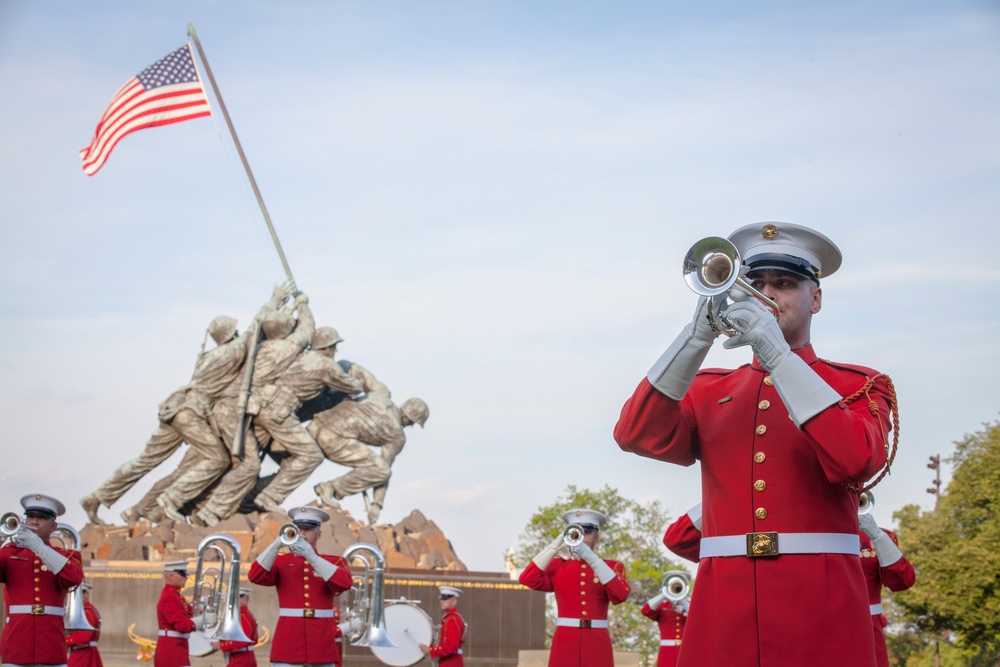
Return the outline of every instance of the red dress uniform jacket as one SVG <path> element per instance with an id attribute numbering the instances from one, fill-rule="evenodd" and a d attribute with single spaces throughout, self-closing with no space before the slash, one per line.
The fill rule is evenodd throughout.
<path id="1" fill-rule="evenodd" d="M 464 661 L 461 650 L 466 628 L 464 620 L 456 609 L 446 610 L 442 618 L 438 645 L 430 647 L 430 658 L 438 661 L 439 667 L 464 667 Z"/>
<path id="2" fill-rule="evenodd" d="M 350 589 L 353 581 L 346 562 L 340 556 L 320 555 L 339 567 L 329 581 L 324 581 L 313 569 L 303 557 L 288 553 L 278 555 L 270 571 L 266 570 L 255 561 L 250 568 L 248 579 L 255 584 L 276 587 L 280 608 L 292 610 L 323 610 L 328 613 L 333 610 L 335 595 Z M 337 663 L 341 661 L 340 645 L 335 641 L 336 625 L 333 617 L 309 617 L 303 616 L 280 616 L 273 636 L 269 661 L 299 664 Z"/>
<path id="3" fill-rule="evenodd" d="M 66 643 L 69 651 L 68 660 L 68 667 L 104 667 L 97 645 L 100 634 L 101 618 L 97 609 L 91 603 L 84 603 L 84 612 L 88 622 L 97 629 L 93 631 L 70 631 L 66 637 Z"/>
<path id="4" fill-rule="evenodd" d="M 915 580 L 915 572 L 913 566 L 904 556 L 889 566 L 881 567 L 878 561 L 877 554 L 871 541 L 865 533 L 861 531 L 861 562 L 867 585 L 869 603 L 872 607 L 876 605 L 881 606 L 881 589 L 883 585 L 893 591 L 905 590 L 911 587 Z M 878 667 L 889 667 L 889 662 L 884 632 L 887 622 L 883 614 L 875 609 L 871 616 Z M 882 529 L 896 543 L 896 535 L 891 531 Z"/>
<path id="5" fill-rule="evenodd" d="M 53 547 L 56 551 L 69 559 L 57 574 L 52 573 L 31 549 L 18 547 L 10 542 L 0 550 L 0 582 L 6 585 L 5 600 L 7 607 L 7 619 L 0 642 L 0 653 L 4 664 L 65 664 L 67 659 L 63 614 L 66 591 L 84 580 L 80 552 Z M 46 613 L 33 616 L 30 607 Z"/>
<path id="6" fill-rule="evenodd" d="M 663 539 L 664 545 L 673 553 L 694 562 L 698 562 L 700 550 L 701 531 L 696 528 L 688 515 L 684 514 L 674 522 L 667 527 Z"/>
<path id="7" fill-rule="evenodd" d="M 675 610 L 670 601 L 665 601 L 654 611 L 647 602 L 641 609 L 642 614 L 658 623 L 661 642 L 657 659 L 657 667 L 672 667 L 676 665 L 683 633 L 687 618 L 686 614 Z M 663 645 L 667 642 L 672 642 L 672 644 Z"/>
<path id="8" fill-rule="evenodd" d="M 584 560 L 556 557 L 543 572 L 531 561 L 522 572 L 519 579 L 521 584 L 535 590 L 555 593 L 559 618 L 578 620 L 583 624 L 595 621 L 606 621 L 609 604 L 619 604 L 627 599 L 630 592 L 624 566 L 617 561 L 604 559 L 617 576 L 603 586 L 589 565 Z M 548 665 L 551 667 L 613 667 L 613 653 L 610 635 L 606 628 L 557 626 L 553 637 Z"/>
<path id="9" fill-rule="evenodd" d="M 196 629 L 192 617 L 192 607 L 181 594 L 177 587 L 166 585 L 163 589 L 157 605 L 157 618 L 159 631 L 153 658 L 154 667 L 185 667 L 190 665 L 189 648 L 187 635 Z"/>
<path id="10" fill-rule="evenodd" d="M 256 667 L 257 663 L 254 652 L 254 647 L 258 639 L 258 625 L 255 617 L 247 607 L 240 607 L 240 619 L 242 628 L 245 634 L 252 641 L 248 642 L 230 641 L 220 641 L 220 649 L 226 656 L 229 667 Z"/>
<path id="11" fill-rule="evenodd" d="M 868 392 L 880 415 L 873 416 L 865 396 L 848 404 L 840 401 L 813 417 L 799 430 L 791 420 L 766 370 L 755 361 L 736 370 L 711 369 L 700 372 L 681 402 L 666 397 L 644 379 L 624 407 L 613 436 L 622 450 L 685 466 L 701 460 L 704 537 L 739 536 L 754 532 L 858 534 L 857 496 L 845 489 L 844 483 L 860 484 L 876 473 L 885 462 L 890 413 L 890 388 L 879 378 Z M 823 553 L 751 558 L 744 556 L 701 558 L 685 639 L 678 663 L 681 667 L 724 665 L 782 667 L 875 666 L 863 573 L 858 555 Z M 852 395 L 877 373 L 867 368 L 832 363 L 817 358 L 811 345 L 794 351 L 841 396 Z"/>

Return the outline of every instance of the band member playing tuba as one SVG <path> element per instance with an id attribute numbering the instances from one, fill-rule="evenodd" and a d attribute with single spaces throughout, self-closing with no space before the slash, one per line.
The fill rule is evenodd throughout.
<path id="1" fill-rule="evenodd" d="M 83 571 L 79 552 L 51 547 L 48 540 L 57 526 L 56 518 L 65 512 L 65 506 L 57 499 L 41 494 L 30 494 L 20 498 L 25 520 L 4 521 L 4 535 L 10 538 L 0 551 L 0 583 L 5 584 L 6 620 L 1 641 L 3 665 L 66 665 L 67 659 L 64 626 L 64 607 L 67 590 L 82 583 Z"/>
<path id="2" fill-rule="evenodd" d="M 251 592 L 249 588 L 239 588 L 239 601 L 240 623 L 243 631 L 250 642 L 226 640 L 212 640 L 212 647 L 224 653 L 227 660 L 227 667 L 256 667 L 257 663 L 254 652 L 255 644 L 258 639 L 258 622 L 248 606 Z"/>
<path id="3" fill-rule="evenodd" d="M 291 541 L 285 530 L 252 564 L 248 579 L 255 584 L 277 587 L 279 607 L 279 618 L 274 634 L 270 656 L 271 664 L 282 663 L 296 665 L 327 665 L 341 662 L 340 644 L 335 641 L 336 626 L 334 616 L 335 596 L 350 589 L 352 585 L 352 578 L 346 562 L 342 557 L 316 553 L 316 547 L 321 534 L 321 524 L 331 517 L 325 510 L 312 506 L 292 508 L 289 514 L 298 531 L 298 537 Z M 279 554 L 280 549 L 287 544 L 291 553 Z"/>
<path id="4" fill-rule="evenodd" d="M 82 630 L 68 631 L 66 642 L 69 651 L 67 667 L 103 667 L 103 662 L 97 646 L 100 635 L 101 620 L 100 613 L 90 601 L 91 585 L 83 582 L 80 587 L 84 612 L 87 621 L 93 626 L 94 630 Z"/>
<path id="5" fill-rule="evenodd" d="M 422 644 L 418 645 L 422 652 L 438 662 L 439 667 L 463 667 L 462 645 L 465 637 L 466 623 L 457 610 L 458 600 L 463 590 L 450 586 L 439 586 L 439 600 L 442 613 L 439 638 L 438 642 L 433 646 Z"/>
<path id="6" fill-rule="evenodd" d="M 577 544 L 577 536 L 561 534 L 528 564 L 520 575 L 520 583 L 532 589 L 555 593 L 558 612 L 557 625 L 553 639 L 548 663 L 550 667 L 586 666 L 591 667 L 613 667 L 613 650 L 608 627 L 607 612 L 610 604 L 619 604 L 627 599 L 630 589 L 626 579 L 625 568 L 619 561 L 601 559 L 594 552 L 600 537 L 599 529 L 608 521 L 604 514 L 591 509 L 573 509 L 563 514 L 563 520 L 569 528 L 575 526 L 582 530 L 582 540 Z M 570 548 L 571 557 L 557 556 L 558 552 L 565 549 L 567 542 L 576 544 Z"/>

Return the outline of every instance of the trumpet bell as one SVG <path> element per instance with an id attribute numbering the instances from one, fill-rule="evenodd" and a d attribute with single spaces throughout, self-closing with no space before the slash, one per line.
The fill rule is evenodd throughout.
<path id="1" fill-rule="evenodd" d="M 735 246 L 729 240 L 719 237 L 707 237 L 695 243 L 689 250 L 684 259 L 683 268 L 684 278 L 691 290 L 702 296 L 714 296 L 728 292 L 736 282 L 739 276 L 740 256 Z"/>
<path id="2" fill-rule="evenodd" d="M 283 545 L 288 546 L 296 542 L 299 536 L 299 531 L 297 526 L 293 523 L 289 523 L 282 526 L 279 533 L 280 539 Z"/>
<path id="3" fill-rule="evenodd" d="M 18 531 L 21 524 L 21 520 L 19 515 L 13 512 L 6 512 L 0 519 L 0 536 L 9 537 Z"/>
<path id="4" fill-rule="evenodd" d="M 585 532 L 583 528 L 576 524 L 571 524 L 563 530 L 563 538 L 564 542 L 567 546 L 574 547 L 578 546 L 583 543 Z"/>
<path id="5" fill-rule="evenodd" d="M 661 591 L 666 598 L 672 602 L 677 602 L 687 597 L 690 590 L 690 574 L 685 571 L 672 571 L 666 573 L 661 585 Z"/>
<path id="6" fill-rule="evenodd" d="M 874 496 L 871 491 L 864 491 L 859 497 L 859 505 L 858 512 L 859 516 L 868 514 L 873 510 L 875 502 Z"/>

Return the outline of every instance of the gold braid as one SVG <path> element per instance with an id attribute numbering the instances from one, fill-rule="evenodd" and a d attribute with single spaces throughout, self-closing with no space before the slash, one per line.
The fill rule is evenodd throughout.
<path id="1" fill-rule="evenodd" d="M 878 406 L 868 393 L 878 378 L 883 378 L 889 390 L 889 400 L 892 416 L 892 422 L 893 440 L 891 450 L 888 443 L 884 443 L 886 454 L 886 462 L 879 474 L 867 485 L 860 487 L 845 483 L 844 486 L 851 492 L 859 495 L 873 488 L 889 473 L 898 448 L 899 432 L 899 418 L 897 398 L 894 386 L 889 376 L 882 374 L 878 374 L 871 378 L 866 377 L 866 382 L 858 391 L 842 399 L 843 403 L 849 404 L 863 395 L 867 398 L 869 411 L 876 417 L 881 425 L 880 412 Z"/>

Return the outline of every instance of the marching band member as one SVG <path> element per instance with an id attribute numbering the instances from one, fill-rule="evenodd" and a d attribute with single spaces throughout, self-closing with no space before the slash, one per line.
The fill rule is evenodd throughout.
<path id="1" fill-rule="evenodd" d="M 0 641 L 0 654 L 4 665 L 67 665 L 67 658 L 64 625 L 64 605 L 67 591 L 82 582 L 84 576 L 79 552 L 50 546 L 48 542 L 57 525 L 56 518 L 65 512 L 65 506 L 55 498 L 41 494 L 30 494 L 20 498 L 25 518 L 0 551 L 0 583 L 5 584 L 6 621 Z"/>
<path id="2" fill-rule="evenodd" d="M 229 667 L 256 667 L 257 663 L 254 652 L 255 645 L 258 639 L 258 625 L 255 617 L 248 606 L 251 591 L 247 588 L 239 588 L 239 602 L 240 620 L 243 632 L 252 641 L 248 642 L 212 640 L 212 646 L 224 653 Z"/>
<path id="3" fill-rule="evenodd" d="M 889 662 L 884 632 L 887 622 L 882 612 L 881 591 L 883 585 L 893 591 L 907 590 L 915 583 L 915 569 L 898 548 L 895 534 L 878 526 L 871 513 L 860 516 L 861 537 L 861 562 L 866 580 L 878 667 L 889 667 Z"/>
<path id="4" fill-rule="evenodd" d="M 67 632 L 66 643 L 69 651 L 68 660 L 68 667 L 103 667 L 103 663 L 97 646 L 100 635 L 101 619 L 99 612 L 90 600 L 92 587 L 89 583 L 82 583 L 80 587 L 85 617 L 96 630 L 78 630 Z"/>
<path id="5" fill-rule="evenodd" d="M 589 509 L 573 509 L 563 514 L 562 519 L 567 525 L 578 524 L 584 531 L 583 542 L 572 548 L 574 558 L 556 557 L 565 544 L 562 533 L 530 562 L 519 576 L 520 583 L 534 590 L 554 592 L 558 610 L 557 626 L 552 641 L 548 665 L 552 667 L 582 666 L 591 667 L 613 667 L 613 649 L 608 629 L 607 613 L 609 604 L 619 604 L 627 599 L 630 591 L 624 566 L 620 562 L 601 559 L 594 552 L 600 537 L 599 529 L 608 520 L 602 513 Z"/>
<path id="6" fill-rule="evenodd" d="M 193 608 L 181 594 L 181 589 L 185 586 L 188 574 L 186 561 L 164 562 L 164 586 L 157 604 L 158 637 L 153 657 L 154 667 L 190 667 L 188 637 L 196 628 L 196 623 L 192 618 Z"/>
<path id="7" fill-rule="evenodd" d="M 662 591 L 646 602 L 640 611 L 643 615 L 657 622 L 660 636 L 660 646 L 657 658 L 657 667 L 675 667 L 687 618 L 689 606 L 688 600 L 684 598 L 674 601 L 668 599 L 666 593 Z"/>
<path id="8" fill-rule="evenodd" d="M 466 623 L 457 610 L 458 600 L 462 593 L 461 589 L 449 586 L 439 586 L 439 595 L 440 607 L 443 613 L 440 626 L 439 642 L 434 646 L 419 644 L 422 652 L 438 662 L 439 667 L 463 667 L 462 647 L 466 629 Z"/>
<path id="9" fill-rule="evenodd" d="M 662 542 L 673 553 L 696 563 L 699 561 L 702 518 L 702 506 L 700 502 L 667 527 Z"/>
<path id="10" fill-rule="evenodd" d="M 890 413 L 895 401 L 891 383 L 874 369 L 820 360 L 810 342 L 811 319 L 823 305 L 820 279 L 832 275 L 841 264 L 841 252 L 828 238 L 810 229 L 782 222 L 747 225 L 729 236 L 747 267 L 746 281 L 777 304 L 781 319 L 741 288 L 730 289 L 726 316 L 735 332 L 723 346 L 728 349 L 749 345 L 754 353 L 752 363 L 733 370 L 699 369 L 718 334 L 706 317 L 717 297 L 701 297 L 692 320 L 645 377 L 623 408 L 613 436 L 622 450 L 682 466 L 701 461 L 704 514 L 697 589 L 691 603 L 695 612 L 688 621 L 678 665 L 875 666 L 875 653 L 859 556 L 857 497 L 846 487 L 860 487 L 886 464 Z"/>
<path id="11" fill-rule="evenodd" d="M 321 534 L 321 524 L 331 517 L 325 510 L 311 505 L 292 509 L 288 514 L 300 532 L 298 538 L 289 548 L 292 553 L 278 554 L 283 544 L 279 536 L 252 564 L 248 579 L 259 586 L 276 586 L 279 603 L 279 619 L 273 636 L 270 660 L 273 665 L 331 665 L 341 663 L 340 645 L 335 639 L 334 605 L 336 595 L 350 589 L 353 583 L 347 562 L 340 556 L 317 554 L 316 546 Z"/>

